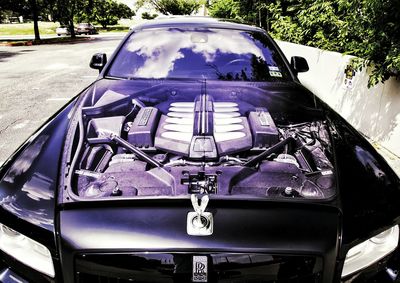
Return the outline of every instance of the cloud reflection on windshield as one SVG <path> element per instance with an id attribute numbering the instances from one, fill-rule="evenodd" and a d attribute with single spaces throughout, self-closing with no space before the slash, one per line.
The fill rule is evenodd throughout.
<path id="1" fill-rule="evenodd" d="M 226 30 L 201 31 L 201 33 L 207 42 L 193 40 L 192 34 L 200 31 L 165 30 L 159 30 L 155 29 L 144 32 L 139 32 L 132 35 L 127 47 L 128 51 L 133 52 L 144 58 L 144 64 L 135 69 L 132 75 L 133 77 L 156 78 L 163 78 L 168 76 L 168 73 L 174 69 L 175 62 L 185 56 L 182 50 L 189 49 L 194 53 L 202 55 L 207 63 L 213 63 L 217 52 L 224 53 L 239 54 L 251 54 L 266 60 L 262 51 L 249 37 L 247 33 L 242 31 Z"/>

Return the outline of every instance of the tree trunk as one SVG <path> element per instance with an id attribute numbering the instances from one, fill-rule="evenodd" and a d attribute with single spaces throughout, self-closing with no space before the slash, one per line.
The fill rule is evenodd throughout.
<path id="1" fill-rule="evenodd" d="M 76 36 L 74 28 L 74 21 L 75 7 L 75 3 L 76 5 L 75 1 L 71 1 L 71 7 L 70 14 L 69 25 L 71 36 L 71 38 L 76 38 Z"/>
<path id="2" fill-rule="evenodd" d="M 32 14 L 34 23 L 34 28 L 35 40 L 40 40 L 40 36 L 38 24 L 38 10 L 37 1 L 35 0 L 30 0 L 32 10 Z"/>
<path id="3" fill-rule="evenodd" d="M 76 36 L 74 28 L 74 25 L 73 20 L 70 20 L 69 23 L 69 27 L 71 35 L 71 38 L 75 38 Z"/>

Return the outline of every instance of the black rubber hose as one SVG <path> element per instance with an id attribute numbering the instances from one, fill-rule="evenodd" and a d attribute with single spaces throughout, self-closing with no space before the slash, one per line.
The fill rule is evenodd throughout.
<path id="1" fill-rule="evenodd" d="M 278 151 L 286 145 L 295 141 L 293 137 L 287 137 L 287 138 L 279 142 L 266 150 L 260 154 L 254 157 L 245 163 L 244 162 L 243 166 L 248 167 L 252 167 L 270 155 L 277 152 Z"/>

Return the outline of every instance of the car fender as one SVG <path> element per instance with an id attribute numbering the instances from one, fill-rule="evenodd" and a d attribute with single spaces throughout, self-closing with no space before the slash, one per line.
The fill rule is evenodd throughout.
<path id="1" fill-rule="evenodd" d="M 54 225 L 56 198 L 56 192 L 59 174 L 61 155 L 63 149 L 64 139 L 68 126 L 71 112 L 77 100 L 75 97 L 64 107 L 52 117 L 41 127 L 22 145 L 15 152 L 0 168 L 0 222 L 46 245 L 51 251 L 56 252 L 55 248 Z"/>
<path id="2" fill-rule="evenodd" d="M 335 112 L 331 111 L 328 115 L 331 121 L 331 131 L 334 148 L 334 154 L 336 166 L 339 208 L 341 206 L 343 217 L 343 226 L 342 243 L 343 247 L 341 256 L 344 257 L 347 250 L 356 244 L 361 242 L 400 222 L 399 221 L 400 211 L 400 182 L 398 177 L 384 159 L 366 139 L 346 121 Z"/>

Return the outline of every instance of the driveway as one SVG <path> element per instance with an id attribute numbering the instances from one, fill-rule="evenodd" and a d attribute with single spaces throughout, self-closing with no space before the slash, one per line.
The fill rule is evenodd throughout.
<path id="1" fill-rule="evenodd" d="M 92 54 L 99 52 L 105 52 L 109 57 L 125 34 L 116 34 L 96 35 L 93 40 L 69 44 L 58 44 L 31 46 L 15 47 L 0 46 L 0 165 L 15 151 L 15 149 L 54 113 L 89 84 L 96 79 L 98 71 L 89 68 L 89 64 Z"/>

